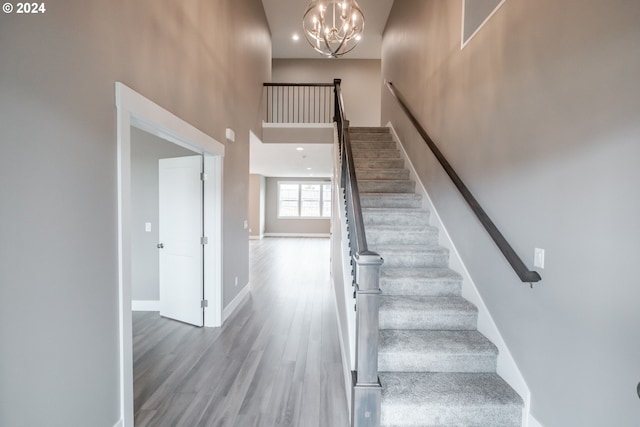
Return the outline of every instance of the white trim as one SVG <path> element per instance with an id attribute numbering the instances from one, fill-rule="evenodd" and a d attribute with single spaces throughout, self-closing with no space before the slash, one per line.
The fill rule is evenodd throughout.
<path id="1" fill-rule="evenodd" d="M 133 402 L 133 386 L 131 268 L 131 126 L 137 127 L 159 137 L 205 155 L 217 157 L 210 179 L 218 189 L 222 189 L 222 165 L 220 157 L 224 155 L 225 148 L 222 144 L 120 82 L 115 82 L 115 93 L 117 112 L 117 168 L 118 190 L 118 271 L 119 293 L 120 395 L 121 427 L 134 427 Z M 222 213 L 222 195 L 220 190 L 213 196 L 211 212 L 205 219 L 205 232 L 208 228 L 207 221 L 220 221 Z M 205 280 L 205 298 L 212 293 L 221 293 L 222 281 L 222 269 L 218 268 L 211 280 Z M 216 267 L 221 267 L 221 232 L 209 237 L 210 249 L 209 256 L 217 260 Z M 216 311 L 222 312 L 222 298 L 218 304 L 209 303 L 209 309 L 205 311 L 205 326 L 210 322 Z"/>
<path id="2" fill-rule="evenodd" d="M 529 413 L 528 420 L 527 418 L 527 423 L 523 426 L 528 427 L 543 427 L 543 425 L 539 422 Z"/>
<path id="3" fill-rule="evenodd" d="M 251 240 L 261 240 L 265 237 L 264 234 L 259 234 L 261 235 L 250 235 L 249 238 Z"/>
<path id="4" fill-rule="evenodd" d="M 439 238 L 439 244 L 449 249 L 450 255 L 450 268 L 462 275 L 463 279 L 462 296 L 474 304 L 478 310 L 478 330 L 497 346 L 499 353 L 497 363 L 497 372 L 522 398 L 525 404 L 523 412 L 523 422 L 530 413 L 530 391 L 517 365 L 492 317 L 463 261 L 427 191 L 419 177 L 392 124 L 389 121 L 387 125 L 390 129 L 392 135 L 399 147 L 406 164 L 410 171 L 410 178 L 416 182 L 416 191 L 423 196 L 422 201 L 423 207 L 431 211 L 430 222 L 440 229 Z"/>
<path id="5" fill-rule="evenodd" d="M 264 237 L 293 237 L 314 238 L 329 238 L 331 233 L 264 233 Z M 327 220 L 330 218 L 322 218 Z"/>
<path id="6" fill-rule="evenodd" d="M 460 49 L 462 50 L 475 36 L 482 28 L 500 8 L 507 0 L 502 0 L 477 28 L 469 37 L 466 41 L 464 40 L 465 14 L 466 4 L 466 0 L 463 0 L 461 23 L 461 45 Z"/>
<path id="7" fill-rule="evenodd" d="M 115 425 L 114 423 L 114 427 L 122 427 L 124 426 L 124 422 L 123 419 L 120 419 Z"/>
<path id="8" fill-rule="evenodd" d="M 222 319 L 223 323 L 230 317 L 241 304 L 245 298 L 249 297 L 250 293 L 250 287 L 248 282 L 240 291 L 232 301 L 224 308 L 223 313 Z"/>
<path id="9" fill-rule="evenodd" d="M 132 300 L 131 307 L 132 311 L 160 311 L 160 300 Z"/>

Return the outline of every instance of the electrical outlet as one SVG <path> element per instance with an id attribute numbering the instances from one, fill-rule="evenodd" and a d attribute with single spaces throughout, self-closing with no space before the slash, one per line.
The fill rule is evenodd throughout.
<path id="1" fill-rule="evenodd" d="M 248 229 L 249 226 L 248 221 L 249 220 L 244 220 L 243 225 L 244 229 Z"/>
<path id="2" fill-rule="evenodd" d="M 544 268 L 545 260 L 545 249 L 535 248 L 534 251 L 534 267 L 543 268 Z"/>
<path id="3" fill-rule="evenodd" d="M 151 232 L 151 224 L 150 222 L 146 222 L 145 225 L 145 232 Z"/>

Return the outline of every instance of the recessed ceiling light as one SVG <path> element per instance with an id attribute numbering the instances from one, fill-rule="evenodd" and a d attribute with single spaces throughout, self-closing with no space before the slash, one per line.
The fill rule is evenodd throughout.
<path id="1" fill-rule="evenodd" d="M 298 34 L 294 34 L 293 33 L 292 38 L 294 41 L 298 41 L 299 39 L 299 38 Z"/>
<path id="2" fill-rule="evenodd" d="M 304 148 L 302 147 L 297 147 L 296 150 L 299 151 L 304 151 Z"/>
<path id="3" fill-rule="evenodd" d="M 313 170 L 312 169 L 311 167 L 309 167 L 305 169 L 309 170 Z"/>

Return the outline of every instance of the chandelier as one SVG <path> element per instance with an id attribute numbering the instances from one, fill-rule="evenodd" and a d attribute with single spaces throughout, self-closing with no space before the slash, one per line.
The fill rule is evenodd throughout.
<path id="1" fill-rule="evenodd" d="M 351 51 L 360 41 L 364 27 L 364 15 L 355 0 L 312 0 L 303 16 L 303 27 L 306 39 L 314 49 L 326 57 L 337 58 Z"/>

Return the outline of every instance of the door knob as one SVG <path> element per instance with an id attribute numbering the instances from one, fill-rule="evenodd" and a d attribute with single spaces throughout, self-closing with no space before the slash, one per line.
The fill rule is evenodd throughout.
<path id="1" fill-rule="evenodd" d="M 157 248 L 161 249 L 165 247 L 164 246 L 163 243 L 159 243 L 158 245 L 157 243 Z"/>

